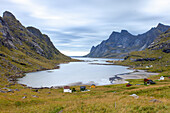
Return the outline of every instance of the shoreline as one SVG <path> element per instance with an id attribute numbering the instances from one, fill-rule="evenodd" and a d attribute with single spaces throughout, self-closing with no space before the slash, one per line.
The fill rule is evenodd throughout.
<path id="1" fill-rule="evenodd" d="M 129 82 L 125 80 L 130 79 L 142 79 L 147 78 L 153 75 L 157 75 L 160 73 L 156 73 L 148 72 L 145 70 L 138 70 L 137 72 L 135 71 L 128 73 L 117 74 L 117 76 L 123 78 L 122 80 L 118 80 L 113 82 L 113 83 L 102 85 L 97 85 L 98 84 L 100 83 L 95 83 L 92 81 L 88 83 L 76 82 L 71 83 L 67 85 L 59 86 L 42 87 L 31 87 L 24 84 L 21 84 L 17 82 L 19 84 L 28 88 L 33 89 L 56 89 L 63 88 L 65 86 L 78 86 L 85 85 L 85 86 L 87 85 L 96 84 L 97 87 L 98 86 L 104 86 L 109 85 L 124 84 L 129 83 Z M 115 76 L 114 74 L 113 78 Z M 110 78 L 112 78 L 111 76 Z M 109 81 L 109 78 L 108 79 Z"/>
<path id="2" fill-rule="evenodd" d="M 159 73 L 148 72 L 145 70 L 139 70 L 132 72 L 128 73 L 118 74 L 114 76 L 115 78 L 115 76 L 120 77 L 123 79 L 121 80 L 113 81 L 114 83 L 112 84 L 122 84 L 129 83 L 129 82 L 125 80 L 132 79 L 142 79 L 147 78 L 154 75 L 159 75 Z M 113 78 L 112 76 L 111 78 Z"/>
<path id="3" fill-rule="evenodd" d="M 110 81 L 110 84 L 105 84 L 107 85 L 111 85 L 122 84 L 129 83 L 129 82 L 125 80 L 130 79 L 143 79 L 153 75 L 157 75 L 160 73 L 156 73 L 148 72 L 145 70 L 139 70 L 135 71 L 127 73 L 117 74 L 117 76 L 122 78 L 121 82 L 120 80 L 114 81 L 112 84 Z M 87 85 L 91 85 L 92 83 L 89 82 L 90 83 L 74 82 L 67 85 L 59 86 L 41 87 L 34 87 L 28 86 L 24 84 L 19 83 L 17 82 L 18 80 L 16 79 L 24 77 L 26 75 L 24 74 L 29 72 L 23 72 L 25 73 L 21 72 L 23 73 L 20 73 L 20 75 L 22 74 L 22 76 L 17 77 L 11 79 L 13 80 L 10 80 L 11 78 L 8 79 L 9 82 L 16 82 L 16 83 L 28 88 L 35 89 L 48 89 L 52 88 L 56 89 L 61 88 L 65 86 L 74 86 Z M 28 71 L 31 72 L 45 71 L 52 70 L 52 69 L 46 69 L 48 68 L 40 70 Z M 99 85 L 96 84 L 99 84 L 100 83 L 96 83 L 93 82 L 94 85 L 95 83 L 97 86 L 106 86 L 104 85 Z M 105 64 L 95 63 L 97 64 L 95 65 L 107 65 Z M 59 69 L 60 67 L 58 64 L 57 68 L 56 67 L 54 68 L 53 69 Z M 109 82 L 109 79 L 115 77 L 115 75 L 112 76 L 114 77 L 109 77 L 108 80 Z M 116 65 L 114 64 L 110 63 L 112 64 L 107 64 L 110 65 Z M 130 70 L 130 68 L 129 66 L 126 67 L 129 67 L 128 69 Z M 121 66 L 123 65 L 118 65 Z"/>
<path id="4" fill-rule="evenodd" d="M 124 80 L 129 79 L 143 79 L 149 77 L 153 75 L 159 75 L 159 73 L 148 72 L 145 70 L 138 70 L 136 71 L 128 73 L 118 74 L 116 75 L 119 76 L 121 75 L 121 78 L 126 79 Z"/>

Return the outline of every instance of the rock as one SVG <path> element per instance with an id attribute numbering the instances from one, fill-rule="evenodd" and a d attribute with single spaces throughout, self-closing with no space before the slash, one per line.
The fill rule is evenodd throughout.
<path id="1" fill-rule="evenodd" d="M 34 95 L 31 96 L 38 98 L 38 96 Z"/>
<path id="2" fill-rule="evenodd" d="M 142 58 L 134 60 L 134 62 L 141 61 L 155 61 L 157 59 L 155 58 Z"/>
<path id="3" fill-rule="evenodd" d="M 9 90 L 9 88 L 3 88 L 1 89 L 8 90 Z"/>
<path id="4" fill-rule="evenodd" d="M 26 97 L 28 96 L 24 96 L 24 97 L 21 98 L 23 99 L 28 98 Z"/>
<path id="5" fill-rule="evenodd" d="M 6 93 L 6 91 L 0 90 L 1 93 Z"/>
<path id="6" fill-rule="evenodd" d="M 116 74 L 115 77 L 108 78 L 110 79 L 108 80 L 112 83 L 114 82 L 112 81 L 116 81 L 119 80 L 117 81 L 122 80 L 124 79 L 120 77 L 119 78 Z"/>
<path id="7" fill-rule="evenodd" d="M 164 49 L 163 52 L 168 53 L 170 53 L 170 49 Z"/>
<path id="8" fill-rule="evenodd" d="M 137 99 L 139 98 L 139 96 L 135 94 L 131 94 L 133 95 L 129 95 Z"/>
<path id="9" fill-rule="evenodd" d="M 12 89 L 8 89 L 8 93 L 9 92 L 15 93 L 14 92 Z"/>
<path id="10" fill-rule="evenodd" d="M 15 91 L 21 91 L 19 89 L 15 89 Z"/>
<path id="11" fill-rule="evenodd" d="M 38 89 L 35 89 L 32 91 L 37 92 L 38 92 Z"/>
<path id="12" fill-rule="evenodd" d="M 5 57 L 7 57 L 5 55 L 0 53 L 0 56 Z"/>
<path id="13" fill-rule="evenodd" d="M 162 101 L 155 99 L 153 99 L 148 102 L 157 102 L 162 103 Z"/>
<path id="14" fill-rule="evenodd" d="M 9 87 L 16 84 L 14 83 L 12 84 L 6 85 L 6 87 Z"/>
<path id="15" fill-rule="evenodd" d="M 3 18 L 11 18 L 16 20 L 15 16 L 10 12 L 9 11 L 5 11 L 3 14 Z"/>

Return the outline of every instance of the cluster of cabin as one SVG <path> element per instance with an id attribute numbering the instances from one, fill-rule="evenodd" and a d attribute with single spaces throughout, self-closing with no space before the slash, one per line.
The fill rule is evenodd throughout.
<path id="1" fill-rule="evenodd" d="M 64 86 L 63 91 L 65 93 L 67 92 L 70 93 L 78 91 L 74 88 L 71 89 L 70 86 Z M 86 86 L 80 86 L 80 90 L 81 92 L 86 91 L 91 91 L 87 89 L 86 90 Z M 93 84 L 92 83 L 91 88 L 95 88 L 96 86 L 97 85 Z"/>
<path id="2" fill-rule="evenodd" d="M 70 86 L 64 86 L 63 91 L 65 93 L 67 92 L 70 93 L 78 91 L 74 88 L 71 89 Z M 145 78 L 144 79 L 144 85 L 156 84 L 153 80 Z M 123 78 L 119 77 L 116 75 L 116 76 L 109 79 L 111 83 L 114 81 L 118 81 L 116 80 L 120 81 L 118 80 L 123 80 Z M 91 90 L 86 89 L 86 86 L 80 86 L 80 91 L 82 92 L 89 91 Z M 93 84 L 89 87 L 94 88 L 96 88 L 96 86 L 97 85 Z M 133 85 L 129 83 L 125 85 L 127 86 L 125 87 L 129 87 Z M 157 80 L 164 80 L 164 77 L 162 76 L 161 75 L 160 79 Z M 142 85 L 140 84 L 135 84 L 138 85 Z"/>

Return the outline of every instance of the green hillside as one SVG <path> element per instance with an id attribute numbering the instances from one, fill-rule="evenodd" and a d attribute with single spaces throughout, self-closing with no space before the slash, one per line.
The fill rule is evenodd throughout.
<path id="1" fill-rule="evenodd" d="M 41 33 L 37 28 L 31 27 L 25 27 L 17 20 L 13 14 L 7 11 L 3 13 L 3 17 L 0 17 L 0 69 L 1 75 L 12 76 L 10 77 L 19 76 L 19 73 L 39 70 L 56 68 L 58 63 L 68 62 L 71 61 L 71 58 L 64 55 L 58 50 L 56 49 L 50 40 L 50 38 L 46 35 Z"/>
<path id="2" fill-rule="evenodd" d="M 138 51 L 132 52 L 127 56 L 126 56 L 124 61 L 120 62 L 116 62 L 116 64 L 127 65 L 133 68 L 141 69 L 145 69 L 149 71 L 161 73 L 163 75 L 169 75 L 170 73 L 170 29 L 164 33 L 159 36 L 148 48 L 142 51 Z"/>

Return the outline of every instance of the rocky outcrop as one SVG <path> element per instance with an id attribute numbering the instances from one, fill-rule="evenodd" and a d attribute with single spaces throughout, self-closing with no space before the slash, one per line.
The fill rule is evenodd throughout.
<path id="1" fill-rule="evenodd" d="M 13 14 L 7 11 L 3 13 L 3 17 L 4 18 L 0 17 L 0 31 L 1 35 L 0 42 L 1 44 L 9 49 L 16 49 L 22 51 L 24 51 L 23 50 L 28 52 L 30 51 L 34 51 L 35 53 L 40 55 L 48 59 L 60 59 L 58 58 L 62 59 L 61 55 L 62 57 L 63 55 L 63 59 L 65 58 L 69 59 L 69 57 L 67 57 L 58 51 L 54 46 L 50 39 L 47 35 L 41 33 L 38 29 L 33 27 L 29 27 L 25 28 L 15 17 Z M 28 48 L 27 48 L 23 46 L 28 46 Z M 59 57 L 58 56 L 59 54 Z"/>
<path id="2" fill-rule="evenodd" d="M 139 51 L 143 50 L 149 46 L 155 39 L 157 37 L 164 32 L 167 31 L 170 26 L 167 26 L 159 23 L 157 27 L 151 29 L 147 32 L 143 34 L 135 35 L 133 35 L 126 30 L 122 30 L 121 32 L 114 32 L 110 35 L 109 39 L 102 41 L 101 44 L 100 44 L 95 47 L 94 46 L 92 47 L 90 53 L 85 57 L 122 57 L 126 55 L 130 52 L 135 51 Z"/>
<path id="3" fill-rule="evenodd" d="M 56 67 L 56 65 L 60 62 L 64 62 L 69 61 L 72 59 L 69 57 L 64 55 L 58 50 L 55 47 L 48 36 L 44 34 L 40 33 L 42 32 L 36 28 L 32 27 L 24 27 L 16 18 L 13 14 L 7 11 L 3 13 L 3 17 L 0 17 L 0 72 L 7 75 L 11 73 L 15 73 L 23 71 L 29 72 L 27 71 L 38 70 L 47 69 Z"/>
<path id="4" fill-rule="evenodd" d="M 170 53 L 170 27 L 166 32 L 162 34 L 157 38 L 156 38 L 154 42 L 151 43 L 148 47 L 148 49 L 153 50 L 161 50 L 166 53 Z"/>

